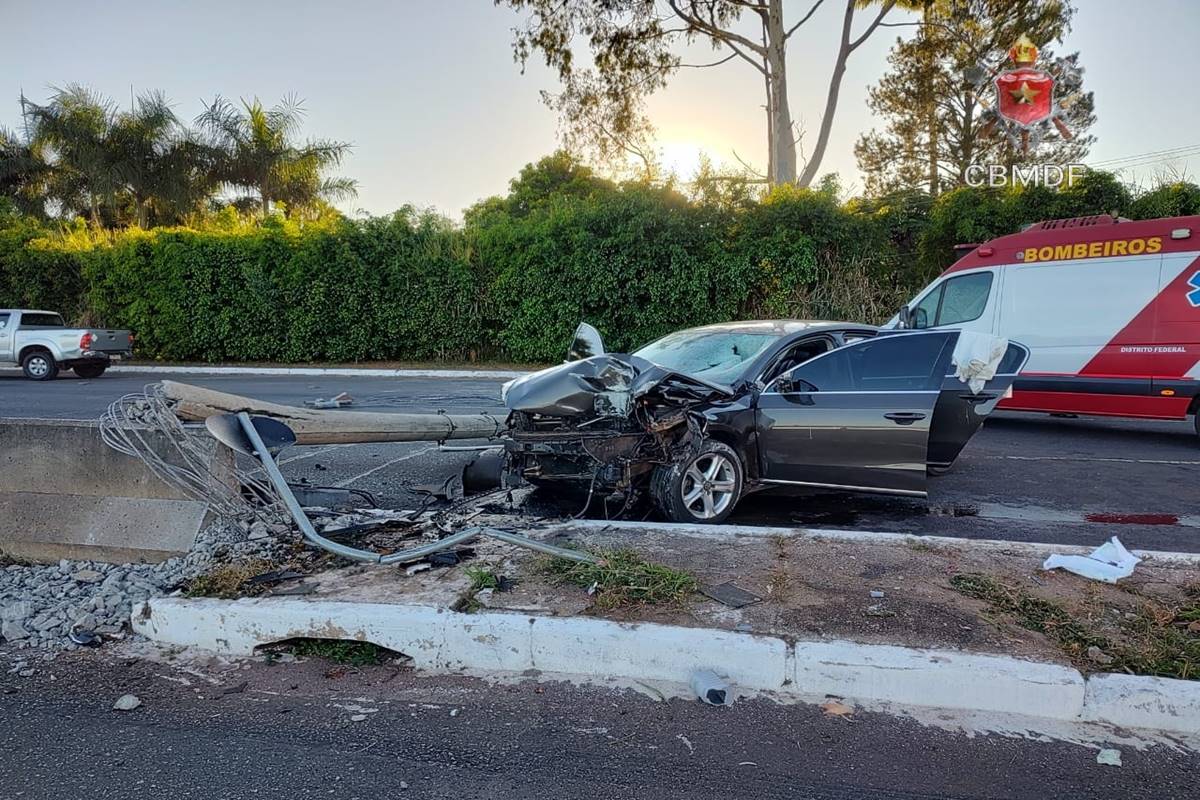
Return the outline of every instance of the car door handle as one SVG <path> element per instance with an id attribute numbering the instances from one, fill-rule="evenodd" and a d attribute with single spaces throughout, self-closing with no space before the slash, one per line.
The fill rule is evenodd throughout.
<path id="1" fill-rule="evenodd" d="M 958 398 L 970 403 L 982 403 L 996 399 L 999 395 L 992 393 L 983 392 L 978 394 L 960 394 Z"/>
<path id="2" fill-rule="evenodd" d="M 887 419 L 891 420 L 897 424 L 902 425 L 909 425 L 926 417 L 926 414 L 914 412 L 892 412 L 882 415 Z"/>

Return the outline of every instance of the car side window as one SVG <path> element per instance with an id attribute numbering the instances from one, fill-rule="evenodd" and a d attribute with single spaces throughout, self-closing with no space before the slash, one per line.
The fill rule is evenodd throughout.
<path id="1" fill-rule="evenodd" d="M 900 334 L 883 336 L 846 346 L 800 366 L 780 378 L 774 386 L 774 391 L 781 393 L 820 392 L 897 392 L 938 390 L 945 369 L 946 351 L 957 334 L 931 332 L 919 334 Z"/>

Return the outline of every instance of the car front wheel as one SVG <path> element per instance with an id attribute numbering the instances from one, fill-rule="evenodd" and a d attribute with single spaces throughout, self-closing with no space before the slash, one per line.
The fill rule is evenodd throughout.
<path id="1" fill-rule="evenodd" d="M 35 350 L 28 353 L 22 360 L 22 367 L 25 377 L 32 380 L 41 381 L 54 379 L 58 372 L 58 366 L 53 357 L 49 352 L 42 350 Z"/>
<path id="2" fill-rule="evenodd" d="M 709 439 L 692 458 L 673 464 L 656 467 L 651 483 L 651 492 L 657 507 L 666 518 L 674 522 L 693 523 L 719 523 L 728 518 L 740 498 L 744 482 L 744 470 L 740 457 L 732 448 L 721 442 Z"/>

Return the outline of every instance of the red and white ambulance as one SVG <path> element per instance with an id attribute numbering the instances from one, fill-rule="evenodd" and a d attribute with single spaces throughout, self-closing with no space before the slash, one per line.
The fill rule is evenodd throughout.
<path id="1" fill-rule="evenodd" d="M 914 299 L 900 316 L 913 328 L 950 327 L 987 332 L 1021 342 L 1032 351 L 1028 363 L 1000 407 L 1014 410 L 1178 420 L 1194 414 L 1198 436 L 1200 427 L 1200 216 L 1131 221 L 1101 215 L 1036 223 L 1023 231 L 975 246 Z"/>

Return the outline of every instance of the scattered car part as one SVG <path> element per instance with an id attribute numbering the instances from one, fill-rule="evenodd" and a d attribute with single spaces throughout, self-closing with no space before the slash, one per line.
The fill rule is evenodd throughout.
<path id="1" fill-rule="evenodd" d="M 333 409 L 347 407 L 353 405 L 353 398 L 346 392 L 342 392 L 337 395 L 329 399 L 319 398 L 304 401 L 304 405 L 309 408 L 322 409 Z"/>
<path id="2" fill-rule="evenodd" d="M 730 581 L 710 586 L 701 586 L 700 592 L 714 600 L 732 608 L 740 608 L 760 602 L 763 598 L 737 586 Z"/>
<path id="3" fill-rule="evenodd" d="M 481 535 L 574 561 L 595 563 L 595 557 L 580 551 L 561 548 L 506 531 L 492 528 L 472 527 L 449 535 L 439 540 L 388 554 L 380 554 L 347 546 L 328 539 L 317 532 L 297 501 L 274 459 L 275 450 L 260 435 L 260 428 L 266 430 L 277 450 L 287 446 L 288 440 L 295 441 L 295 434 L 282 422 L 260 417 L 252 418 L 246 411 L 207 420 L 206 428 L 223 444 L 241 452 L 248 452 L 260 461 L 276 491 L 304 536 L 310 543 L 335 554 L 352 560 L 386 564 L 411 563 Z M 237 429 L 230 423 L 229 416 L 238 422 Z M 280 428 L 287 429 L 286 435 Z"/>
<path id="4" fill-rule="evenodd" d="M 694 695 L 704 703 L 719 706 L 733 704 L 733 695 L 727 682 L 711 669 L 699 669 L 691 676 L 690 685 Z"/>

